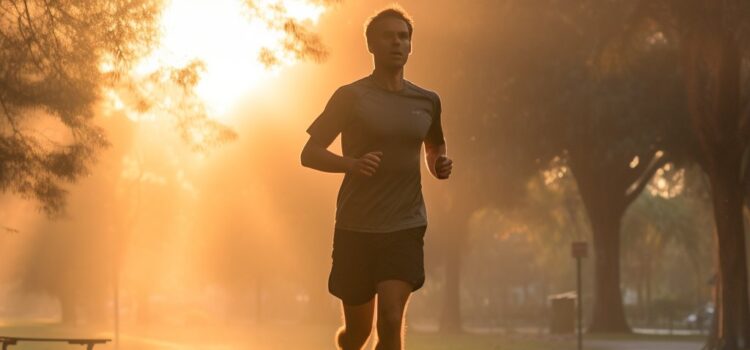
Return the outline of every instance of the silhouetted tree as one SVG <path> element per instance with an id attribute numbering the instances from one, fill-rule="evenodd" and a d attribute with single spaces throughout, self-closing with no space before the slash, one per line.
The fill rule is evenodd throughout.
<path id="1" fill-rule="evenodd" d="M 102 85 L 113 76 L 124 73 L 133 62 L 147 52 L 155 42 L 159 1 L 152 0 L 87 1 L 82 3 L 23 0 L 10 0 L 0 3 L 0 113 L 2 117 L 0 136 L 0 190 L 16 193 L 26 198 L 38 199 L 47 213 L 58 213 L 63 206 L 65 191 L 61 184 L 75 180 L 85 173 L 99 150 L 107 145 L 106 139 L 92 121 Z M 60 127 L 63 131 L 52 136 L 39 130 L 41 125 Z M 114 69 L 106 75 L 99 68 L 106 59 Z"/>
<path id="2" fill-rule="evenodd" d="M 596 260 L 596 284 L 593 330 L 628 331 L 619 288 L 619 225 L 625 209 L 641 192 L 656 170 L 669 160 L 676 161 L 678 155 L 667 150 L 685 130 L 684 123 L 669 123 L 684 117 L 678 75 L 669 59 L 669 52 L 656 46 L 649 55 L 642 55 L 638 71 L 605 74 L 591 61 L 607 32 L 623 22 L 619 12 L 628 6 L 613 2 L 581 1 L 575 3 L 507 1 L 482 4 L 480 13 L 461 14 L 474 16 L 452 34 L 462 54 L 452 60 L 446 58 L 443 81 L 437 86 L 445 100 L 445 124 L 448 131 L 450 152 L 459 162 L 450 189 L 437 189 L 434 194 L 441 204 L 433 210 L 445 211 L 437 219 L 444 250 L 442 257 L 446 263 L 446 300 L 443 324 L 445 329 L 456 329 L 458 310 L 458 273 L 468 217 L 483 206 L 508 207 L 518 204 L 530 177 L 549 168 L 552 160 L 561 159 L 572 171 L 593 229 Z M 466 37 L 492 38 L 473 41 Z M 650 63 L 656 64 L 664 70 L 654 69 Z M 493 21 L 500 13 L 503 21 Z"/>
<path id="3" fill-rule="evenodd" d="M 659 36 L 676 45 L 679 58 L 673 62 L 680 65 L 684 74 L 691 128 L 698 139 L 699 148 L 692 158 L 701 165 L 708 177 L 712 193 L 718 243 L 718 285 L 714 329 L 706 347 L 710 349 L 747 349 L 750 336 L 750 307 L 748 303 L 748 285 L 742 207 L 746 197 L 742 189 L 747 187 L 747 160 L 750 143 L 750 104 L 746 94 L 747 81 L 744 73 L 743 62 L 747 60 L 750 12 L 750 4 L 740 0 L 712 1 L 700 0 L 678 1 L 640 1 L 620 39 L 616 41 L 620 46 L 631 48 L 638 45 L 645 38 Z"/>
<path id="4" fill-rule="evenodd" d="M 25 198 L 38 200 L 47 214 L 59 214 L 64 207 L 65 193 L 64 184 L 73 182 L 85 174 L 95 159 L 97 152 L 108 145 L 107 137 L 93 121 L 104 95 L 114 91 L 132 113 L 161 112 L 174 117 L 178 131 L 185 141 L 198 151 L 230 141 L 236 137 L 233 131 L 208 117 L 203 103 L 196 95 L 194 89 L 203 67 L 202 62 L 194 61 L 182 67 L 161 67 L 144 76 L 131 75 L 131 68 L 158 44 L 159 19 L 165 3 L 161 0 L 130 0 L 67 2 L 32 0 L 8 0 L 0 3 L 0 154 L 0 191 L 18 194 Z M 321 61 L 328 52 L 318 36 L 289 15 L 282 6 L 262 6 L 251 0 L 246 2 L 251 16 L 285 33 L 280 52 L 265 50 L 257 58 L 269 66 L 279 64 L 279 55 Z M 54 128 L 56 132 L 41 132 L 43 128 Z M 167 95 L 173 100 L 173 104 L 165 104 Z"/>
<path id="5" fill-rule="evenodd" d="M 572 172 L 592 229 L 593 236 L 595 281 L 593 313 L 589 331 L 629 332 L 623 307 L 620 286 L 620 224 L 626 209 L 641 193 L 655 172 L 669 161 L 681 161 L 682 153 L 675 151 L 690 147 L 690 140 L 684 121 L 683 97 L 679 88 L 680 77 L 671 60 L 670 51 L 655 42 L 648 51 L 632 59 L 637 63 L 631 71 L 603 71 L 592 59 L 609 32 L 617 29 L 625 21 L 621 13 L 629 8 L 628 3 L 589 1 L 565 3 L 552 2 L 516 2 L 506 34 L 497 38 L 504 43 L 505 55 L 499 62 L 508 72 L 498 93 L 506 99 L 493 130 L 510 130 L 505 135 L 518 145 L 516 151 L 531 159 L 538 159 L 538 170 L 544 170 L 555 157 L 561 159 Z"/>

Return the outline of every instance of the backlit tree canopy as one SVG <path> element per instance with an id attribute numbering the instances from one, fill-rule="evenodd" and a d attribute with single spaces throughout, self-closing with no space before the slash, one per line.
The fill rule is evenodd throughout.
<path id="1" fill-rule="evenodd" d="M 187 63 L 175 64 L 165 63 L 134 73 L 134 67 L 160 44 L 160 19 L 169 2 L 158 0 L 93 0 L 79 1 L 1 0 L 0 5 L 0 144 L 0 190 L 38 200 L 47 214 L 59 213 L 64 206 L 65 194 L 64 184 L 74 181 L 86 173 L 98 151 L 108 145 L 107 138 L 92 120 L 107 103 L 130 115 L 158 115 L 172 119 L 180 136 L 194 149 L 200 151 L 236 138 L 235 132 L 211 118 L 203 100 L 194 90 L 206 65 L 199 57 Z M 292 59 L 324 59 L 327 53 L 318 36 L 285 10 L 282 2 L 246 1 L 237 3 L 246 9 L 247 20 L 256 20 L 278 33 L 278 45 L 261 50 L 255 59 L 270 68 Z"/>

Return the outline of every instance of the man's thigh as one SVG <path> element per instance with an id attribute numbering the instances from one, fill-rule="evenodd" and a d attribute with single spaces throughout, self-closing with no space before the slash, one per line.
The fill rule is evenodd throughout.
<path id="1" fill-rule="evenodd" d="M 340 299 L 344 305 L 362 305 L 373 299 L 376 293 L 374 279 L 374 261 L 373 240 L 375 236 L 371 233 L 358 232 L 335 229 L 332 259 L 332 266 L 328 282 L 329 292 Z"/>
<path id="2" fill-rule="evenodd" d="M 411 293 L 421 288 L 425 282 L 424 259 L 423 245 L 426 227 L 416 227 L 387 234 L 382 234 L 375 245 L 376 246 L 374 274 L 376 285 L 383 281 L 394 280 L 399 280 L 407 283 L 411 285 Z"/>
<path id="3" fill-rule="evenodd" d="M 387 316 L 393 321 L 402 318 L 409 298 L 412 292 L 413 287 L 411 284 L 401 280 L 386 280 L 380 282 L 377 284 L 378 312 L 379 317 Z"/>
<path id="4" fill-rule="evenodd" d="M 348 305 L 342 302 L 345 325 L 348 330 L 363 332 L 368 331 L 372 326 L 375 304 L 375 300 L 374 298 L 364 304 L 356 305 Z"/>

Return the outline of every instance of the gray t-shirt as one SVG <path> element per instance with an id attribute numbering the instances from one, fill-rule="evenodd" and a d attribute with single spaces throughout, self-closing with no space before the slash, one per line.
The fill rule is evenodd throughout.
<path id="1" fill-rule="evenodd" d="M 314 121 L 307 131 L 314 138 L 328 144 L 341 134 L 342 151 L 344 156 L 358 158 L 371 151 L 383 151 L 381 162 L 376 174 L 371 177 L 347 172 L 340 188 L 337 201 L 336 228 L 364 232 L 389 232 L 427 225 L 426 212 L 421 189 L 420 155 L 423 142 L 437 146 L 445 143 L 440 120 L 441 110 L 439 95 L 406 81 L 403 90 L 394 93 L 375 85 L 372 75 L 350 84 L 340 87 L 332 96 L 321 115 Z"/>

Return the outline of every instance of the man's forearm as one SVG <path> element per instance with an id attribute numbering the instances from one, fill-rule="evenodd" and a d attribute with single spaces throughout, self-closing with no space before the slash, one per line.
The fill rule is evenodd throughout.
<path id="1" fill-rule="evenodd" d="M 427 167 L 432 175 L 437 178 L 438 176 L 436 169 L 436 163 L 437 159 L 441 156 L 445 156 L 447 153 L 447 148 L 445 142 L 442 145 L 436 146 L 425 144 L 425 158 Z"/>
<path id="2" fill-rule="evenodd" d="M 301 155 L 301 162 L 303 166 L 325 172 L 338 173 L 344 173 L 349 171 L 356 160 L 346 157 L 340 156 L 331 152 L 324 147 L 311 144 L 307 144 L 304 148 Z"/>

